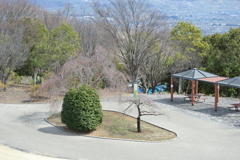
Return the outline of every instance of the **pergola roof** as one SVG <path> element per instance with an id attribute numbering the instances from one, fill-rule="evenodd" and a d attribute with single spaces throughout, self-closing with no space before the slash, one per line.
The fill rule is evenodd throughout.
<path id="1" fill-rule="evenodd" d="M 192 80 L 196 80 L 204 78 L 216 77 L 220 77 L 219 76 L 205 71 L 200 70 L 196 68 L 192 68 L 194 69 L 190 70 L 174 74 L 172 74 L 173 77 L 182 78 Z"/>
<path id="2" fill-rule="evenodd" d="M 240 88 L 240 76 L 238 76 L 236 77 L 223 80 L 221 80 L 215 83 L 222 85 L 229 86 L 237 88 Z"/>
<path id="3" fill-rule="evenodd" d="M 171 76 L 171 90 L 170 88 L 171 94 L 171 101 L 173 101 L 173 77 L 181 78 L 185 79 L 192 80 L 192 105 L 194 105 L 194 100 L 193 95 L 196 93 L 198 93 L 198 81 L 202 81 L 212 83 L 216 84 L 215 85 L 215 104 L 214 108 L 216 112 L 217 110 L 217 104 L 219 100 L 219 85 L 224 85 L 233 87 L 240 88 L 240 76 L 228 79 L 224 77 L 221 77 L 217 75 L 194 68 L 194 69 L 179 73 L 173 74 Z"/>
<path id="4" fill-rule="evenodd" d="M 212 77 L 208 78 L 196 79 L 199 81 L 207 82 L 211 83 L 215 83 L 222 80 L 226 80 L 228 78 L 222 77 Z"/>

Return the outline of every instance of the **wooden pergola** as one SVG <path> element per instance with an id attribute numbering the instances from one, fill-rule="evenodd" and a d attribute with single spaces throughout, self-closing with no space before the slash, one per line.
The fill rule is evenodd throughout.
<path id="1" fill-rule="evenodd" d="M 174 77 L 179 78 L 187 79 L 192 81 L 192 85 L 191 100 L 193 106 L 194 104 L 194 94 L 198 93 L 198 81 L 201 81 L 210 83 L 214 83 L 215 85 L 215 101 L 214 110 L 217 111 L 218 107 L 217 108 L 217 104 L 219 100 L 219 93 L 220 87 L 219 89 L 219 84 L 217 84 L 217 82 L 223 80 L 228 79 L 224 77 L 221 77 L 217 75 L 207 72 L 200 70 L 196 68 L 192 68 L 194 69 L 186 71 L 180 73 L 172 74 L 171 76 L 171 80 L 170 84 L 171 84 L 170 88 L 171 96 L 171 101 L 173 101 L 173 96 L 174 88 L 173 90 L 174 81 Z"/>
<path id="2" fill-rule="evenodd" d="M 216 82 L 218 84 L 232 87 L 236 88 L 240 88 L 240 76 L 238 76 L 236 77 L 227 79 Z"/>
<path id="3" fill-rule="evenodd" d="M 232 87 L 237 88 L 239 88 L 239 99 L 240 97 L 240 76 L 236 76 L 238 77 L 235 77 L 219 81 L 215 82 L 219 85 L 223 85 Z"/>

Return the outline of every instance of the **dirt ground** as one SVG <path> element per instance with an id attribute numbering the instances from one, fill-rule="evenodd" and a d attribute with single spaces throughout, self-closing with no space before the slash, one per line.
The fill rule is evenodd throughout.
<path id="1" fill-rule="evenodd" d="M 3 92 L 1 88 L 0 93 L 0 102 L 3 103 L 46 103 L 51 101 L 51 100 L 46 98 L 46 97 L 35 98 L 34 96 L 31 96 L 31 87 L 30 85 L 22 84 L 14 84 L 12 85 L 8 85 L 7 87 L 7 91 L 5 92 Z"/>
<path id="2" fill-rule="evenodd" d="M 1 87 L 0 90 L 0 103 L 48 103 L 53 101 L 57 99 L 58 100 L 62 101 L 64 96 L 65 95 L 61 95 L 52 99 L 48 99 L 45 97 L 44 96 L 36 98 L 36 97 L 31 96 L 31 85 L 23 84 L 15 84 L 11 85 L 8 85 L 7 87 L 7 91 L 5 92 L 4 93 Z M 117 97 L 123 94 L 118 92 L 113 92 L 102 90 L 103 91 L 99 91 L 100 98 L 104 98 Z M 124 95 L 128 95 L 130 93 L 124 93 Z"/>

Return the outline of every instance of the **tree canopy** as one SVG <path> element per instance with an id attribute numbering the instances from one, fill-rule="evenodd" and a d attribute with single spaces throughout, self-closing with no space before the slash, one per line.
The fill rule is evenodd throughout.
<path id="1" fill-rule="evenodd" d="M 210 49 L 207 53 L 205 57 L 204 66 L 207 71 L 226 77 L 232 77 L 239 76 L 240 72 L 240 28 L 236 28 L 238 29 L 230 29 L 229 33 L 221 34 L 215 34 L 210 36 L 206 36 L 202 39 L 210 45 Z"/>
<path id="2" fill-rule="evenodd" d="M 51 31 L 50 36 L 48 43 L 48 53 L 50 57 L 50 61 L 51 65 L 56 73 L 59 71 L 61 66 L 63 66 L 63 65 L 69 57 L 77 54 L 75 53 L 81 49 L 80 44 L 80 39 L 77 32 L 69 25 L 65 23 L 62 23 L 62 24 Z"/>
<path id="3" fill-rule="evenodd" d="M 49 32 L 46 28 L 40 21 L 39 19 L 35 19 L 25 18 L 22 23 L 24 24 L 25 28 L 24 34 L 24 38 L 23 42 L 30 48 L 28 56 L 28 61 L 27 59 L 26 64 L 27 68 L 29 65 L 34 76 L 34 84 L 36 84 L 36 79 L 38 72 L 39 74 L 40 69 L 44 69 L 47 70 L 46 65 L 47 67 L 48 56 L 47 47 L 49 39 Z"/>
<path id="4" fill-rule="evenodd" d="M 6 85 L 11 72 L 15 71 L 23 75 L 32 75 L 36 85 L 36 76 L 46 74 L 51 75 L 50 81 L 64 88 L 75 87 L 82 84 L 88 84 L 95 88 L 107 88 L 126 87 L 126 82 L 132 84 L 140 79 L 146 90 L 151 87 L 153 88 L 161 82 L 165 83 L 170 73 L 180 72 L 197 67 L 203 70 L 227 77 L 239 76 L 240 70 L 239 59 L 240 61 L 240 28 L 233 29 L 223 34 L 214 34 L 203 37 L 200 29 L 195 26 L 190 22 L 179 21 L 171 30 L 164 14 L 144 0 L 112 0 L 102 1 L 94 0 L 91 7 L 94 11 L 92 19 L 79 18 L 75 13 L 72 5 L 66 5 L 65 8 L 54 11 L 45 10 L 36 6 L 29 0 L 0 0 L 0 80 Z M 178 84 L 182 84 L 185 92 L 189 87 L 184 88 L 188 83 L 183 81 Z M 53 83 L 44 83 L 53 85 Z"/>
<path id="5" fill-rule="evenodd" d="M 95 1 L 93 4 L 93 8 L 98 18 L 97 18 L 96 22 L 99 26 L 103 28 L 105 32 L 108 39 L 108 46 L 111 46 L 111 51 L 116 53 L 117 55 L 126 66 L 129 71 L 133 84 L 138 77 L 140 66 L 143 65 L 145 60 L 151 55 L 149 54 L 153 47 L 155 42 L 158 41 L 159 36 L 162 30 L 166 27 L 166 23 L 164 21 L 165 15 L 161 13 L 157 10 L 150 7 L 147 1 L 143 0 L 108 0 L 107 3 L 101 4 Z"/>
<path id="6" fill-rule="evenodd" d="M 181 71 L 191 68 L 197 67 L 195 68 L 197 68 L 201 66 L 201 61 L 202 57 L 209 48 L 207 43 L 206 42 L 202 40 L 202 34 L 200 29 L 195 26 L 190 22 L 186 22 L 180 21 L 176 25 L 171 32 L 171 41 L 172 39 L 174 45 L 177 50 L 178 51 L 176 55 L 178 63 L 177 64 L 177 68 Z"/>

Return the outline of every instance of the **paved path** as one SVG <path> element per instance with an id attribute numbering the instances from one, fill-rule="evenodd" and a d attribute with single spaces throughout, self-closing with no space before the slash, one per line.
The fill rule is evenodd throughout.
<path id="1" fill-rule="evenodd" d="M 167 97 L 161 96 L 155 98 L 160 109 L 168 115 L 166 116 L 147 116 L 142 118 L 147 121 L 173 131 L 179 136 L 176 139 L 168 141 L 158 142 L 159 143 L 125 141 L 102 139 L 78 136 L 65 132 L 54 127 L 43 120 L 51 114 L 49 104 L 0 104 L 0 144 L 5 144 L 9 146 L 33 153 L 36 153 L 53 157 L 58 157 L 83 160 L 94 160 L 98 159 L 105 160 L 144 160 L 148 159 L 155 160 L 161 159 L 174 160 L 179 159 L 190 160 L 194 159 L 205 160 L 209 159 L 214 160 L 234 160 L 239 159 L 240 155 L 239 149 L 240 143 L 240 130 L 238 127 L 226 126 L 210 120 L 199 117 L 186 109 L 179 109 L 178 106 L 189 106 L 184 103 L 178 104 L 177 100 L 170 104 Z M 119 106 L 117 102 L 111 101 L 103 101 L 103 109 L 121 111 L 125 106 Z M 194 105 L 196 106 L 207 105 L 202 103 Z M 128 114 L 135 115 L 134 110 Z M 238 117 L 240 113 L 238 115 L 234 113 Z M 0 159 L 2 159 L 1 154 Z"/>
<path id="2" fill-rule="evenodd" d="M 22 151 L 20 151 L 16 149 L 11 148 L 6 146 L 0 145 L 0 159 L 3 160 L 62 160 L 64 159 L 52 158 L 54 157 L 45 156 L 29 153 Z"/>

